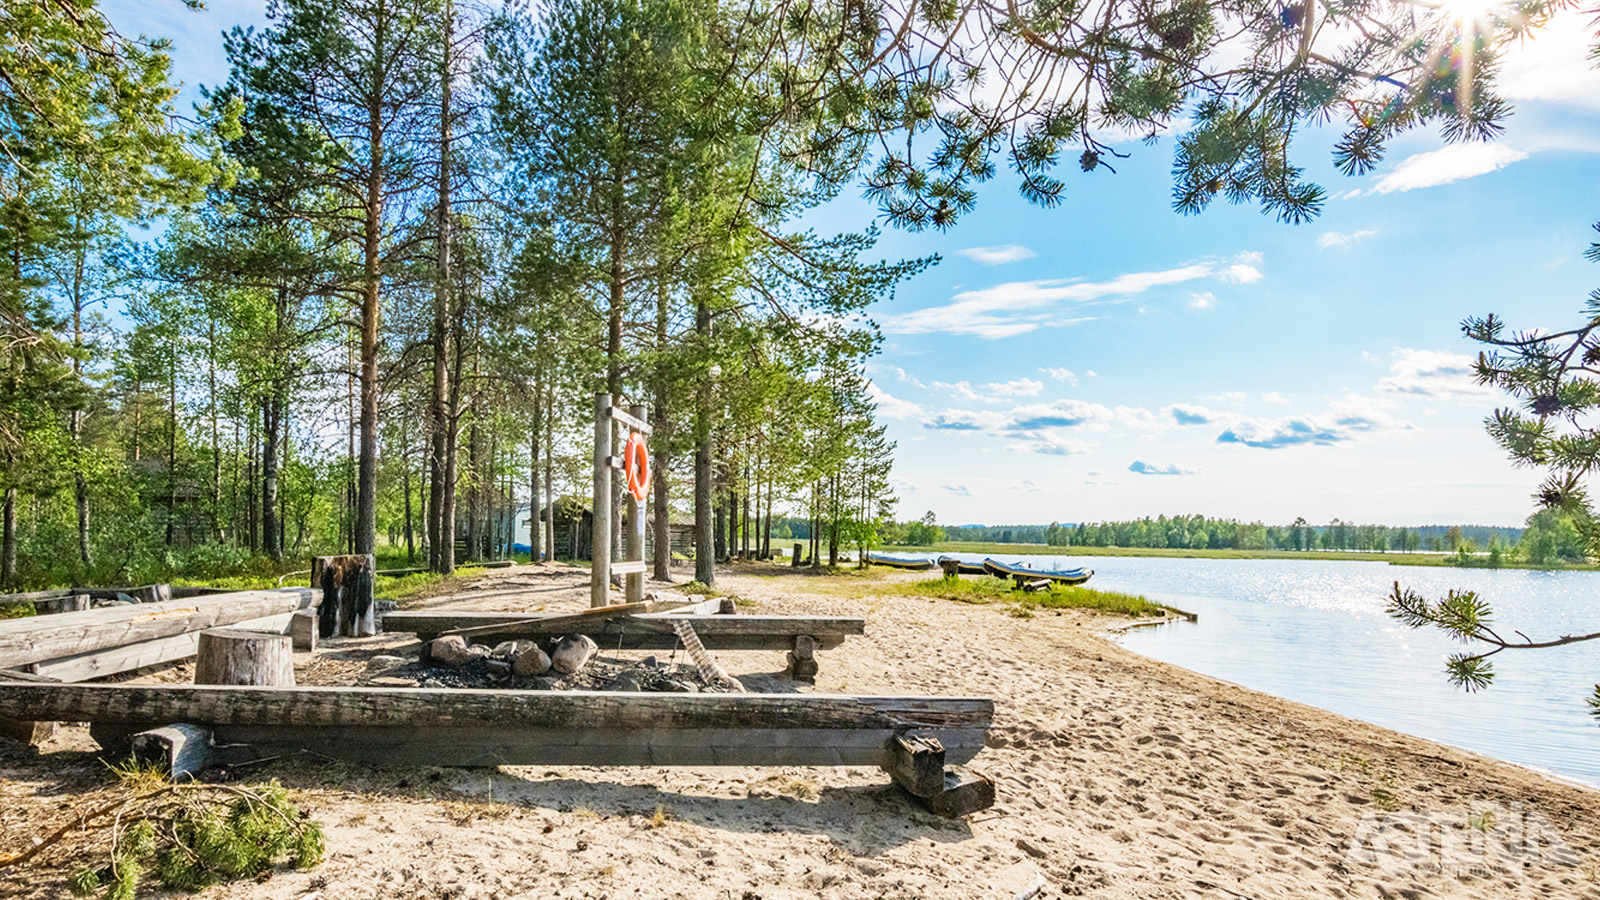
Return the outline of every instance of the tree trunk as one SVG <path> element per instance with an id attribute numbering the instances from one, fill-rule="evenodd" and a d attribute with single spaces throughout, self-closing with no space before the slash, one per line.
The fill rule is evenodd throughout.
<path id="1" fill-rule="evenodd" d="M 80 559 L 87 572 L 92 563 L 89 535 L 89 514 L 88 495 L 82 460 L 84 411 L 76 408 L 71 411 L 70 428 L 74 451 L 74 491 L 78 548 Z M 82 351 L 83 346 L 82 314 L 84 306 L 83 287 L 85 262 L 84 258 L 85 248 L 79 246 L 74 273 L 72 322 L 74 354 L 72 364 L 74 377 L 81 380 Z"/>
<path id="2" fill-rule="evenodd" d="M 177 509 L 177 473 L 176 450 L 178 423 L 176 407 L 177 347 L 171 347 L 172 357 L 169 369 L 169 406 L 168 475 L 167 518 L 166 524 L 165 545 L 170 548 L 174 543 Z"/>
<path id="3" fill-rule="evenodd" d="M 709 374 L 704 377 L 698 390 L 696 417 L 696 445 L 694 463 L 694 523 L 696 580 L 707 586 L 715 585 L 715 565 L 713 549 L 712 476 L 710 426 L 711 383 Z M 697 297 L 696 332 L 703 349 L 709 340 L 710 316 L 704 297 Z"/>
<path id="4" fill-rule="evenodd" d="M 670 324 L 670 295 L 663 267 L 658 259 L 656 326 L 656 349 L 658 356 L 654 404 L 651 420 L 655 445 L 653 465 L 653 526 L 655 538 L 653 553 L 653 576 L 656 580 L 670 581 L 671 550 L 669 469 L 671 462 L 670 442 L 671 436 L 668 414 L 668 396 L 669 388 L 665 366 Z"/>
<path id="5" fill-rule="evenodd" d="M 408 562 L 414 561 L 416 557 L 413 527 L 413 517 L 409 453 L 403 451 L 401 455 L 402 473 L 402 488 L 404 499 L 404 536 Z M 406 429 L 402 429 L 402 448 L 406 447 L 405 433 Z"/>
<path id="6" fill-rule="evenodd" d="M 555 497 L 553 491 L 553 467 L 554 463 L 553 440 L 553 430 L 554 414 L 553 403 L 547 391 L 544 415 L 545 437 L 545 447 L 550 448 L 547 452 L 544 474 L 544 492 L 546 500 L 546 559 L 551 561 L 555 560 Z"/>
<path id="7" fill-rule="evenodd" d="M 0 583 L 8 590 L 15 590 L 17 586 L 17 551 L 16 516 L 17 488 L 13 485 L 7 485 L 4 494 L 3 514 L 0 516 L 0 545 Z"/>
<path id="8" fill-rule="evenodd" d="M 270 395 L 263 403 L 262 442 L 262 486 L 261 491 L 262 523 L 262 549 L 272 560 L 282 560 L 282 525 L 279 515 L 279 448 L 277 439 L 279 419 L 279 398 Z"/>
<path id="9" fill-rule="evenodd" d="M 452 275 L 451 152 L 453 132 L 451 113 L 453 81 L 450 53 L 453 30 L 453 4 L 447 3 L 441 77 L 440 151 L 438 163 L 438 204 L 436 215 L 438 232 L 436 244 L 437 267 L 431 340 L 433 351 L 432 391 L 430 395 L 432 474 L 429 484 L 428 521 L 429 567 L 433 572 L 446 573 L 453 570 L 453 536 L 445 533 L 444 513 L 447 507 L 445 492 L 453 488 L 446 482 L 447 434 L 450 430 L 449 399 L 450 284 Z"/>
<path id="10" fill-rule="evenodd" d="M 529 536 L 530 562 L 536 563 L 540 561 L 542 546 L 540 521 L 542 516 L 539 485 L 540 470 L 539 465 L 540 439 L 540 430 L 539 413 L 536 414 L 533 426 L 530 430 L 529 508 Z"/>

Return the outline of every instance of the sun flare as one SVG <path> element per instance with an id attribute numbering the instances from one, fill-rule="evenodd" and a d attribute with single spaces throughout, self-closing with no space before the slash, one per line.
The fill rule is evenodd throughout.
<path id="1" fill-rule="evenodd" d="M 1469 23 L 1486 19 L 1493 10 L 1504 5 L 1504 0 L 1440 0 L 1438 8 L 1442 14 L 1458 22 Z"/>

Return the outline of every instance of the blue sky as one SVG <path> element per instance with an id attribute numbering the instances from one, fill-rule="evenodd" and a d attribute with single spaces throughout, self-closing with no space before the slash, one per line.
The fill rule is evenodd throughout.
<path id="1" fill-rule="evenodd" d="M 1304 226 L 1283 226 L 1251 207 L 1218 206 L 1191 218 L 1170 211 L 1172 142 L 1126 145 L 1115 174 L 1069 175 L 1064 203 L 1049 211 L 1026 204 L 1003 175 L 983 189 L 978 208 L 947 234 L 886 232 L 879 248 L 889 257 L 940 253 L 945 259 L 875 309 L 886 343 L 870 366 L 882 415 L 899 446 L 894 473 L 902 518 L 933 510 L 943 523 L 1076 521 L 1182 512 L 1286 522 L 1298 516 L 1407 524 L 1446 522 L 1518 524 L 1529 514 L 1537 473 L 1512 469 L 1480 425 L 1501 398 L 1472 384 L 1463 369 L 1476 350 L 1458 332 L 1462 317 L 1494 311 L 1515 327 L 1569 327 L 1600 274 L 1581 258 L 1600 207 L 1600 77 L 1586 62 L 1582 17 L 1570 13 L 1508 60 L 1501 83 L 1517 110 L 1495 144 L 1446 147 L 1435 133 L 1417 132 L 1398 139 L 1373 175 L 1346 179 L 1329 163 L 1332 134 L 1304 135 L 1296 159 L 1335 196 L 1319 219 Z M 105 9 L 123 31 L 172 37 L 175 75 L 188 86 L 225 78 L 220 32 L 235 23 L 260 24 L 264 2 L 213 0 L 210 12 L 190 13 L 175 1 L 108 0 Z M 820 227 L 856 231 L 876 215 L 866 202 L 847 196 L 814 217 Z"/>

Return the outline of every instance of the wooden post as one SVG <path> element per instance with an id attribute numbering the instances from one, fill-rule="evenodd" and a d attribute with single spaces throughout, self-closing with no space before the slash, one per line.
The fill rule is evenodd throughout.
<path id="1" fill-rule="evenodd" d="M 799 567 L 801 564 L 802 550 L 802 543 L 796 542 L 793 546 L 791 557 L 791 567 Z"/>
<path id="2" fill-rule="evenodd" d="M 816 641 L 811 635 L 797 635 L 793 640 L 792 648 L 788 655 L 789 673 L 794 680 L 815 683 L 815 678 L 818 671 L 818 665 L 814 658 Z"/>
<path id="3" fill-rule="evenodd" d="M 304 652 L 315 652 L 318 633 L 318 623 L 316 610 L 299 610 L 292 614 L 289 626 L 289 633 L 294 650 Z"/>
<path id="4" fill-rule="evenodd" d="M 889 760 L 885 768 L 895 783 L 914 796 L 921 798 L 930 797 L 943 792 L 945 783 L 945 751 L 939 740 L 914 733 L 896 735 L 889 743 Z"/>
<path id="5" fill-rule="evenodd" d="M 375 559 L 370 553 L 314 558 L 311 579 L 313 591 L 319 593 L 317 608 L 320 638 L 330 638 L 335 636 L 356 637 L 378 634 L 374 596 L 375 576 Z"/>
<path id="6" fill-rule="evenodd" d="M 629 519 L 628 529 L 625 536 L 626 560 L 644 562 L 646 503 L 638 501 L 629 493 L 627 500 L 627 507 Z M 625 591 L 626 601 L 630 603 L 641 602 L 644 596 L 645 574 L 643 570 L 636 572 L 630 571 L 625 577 Z M 630 415 L 641 421 L 647 417 L 646 407 L 640 404 L 633 404 L 629 410 Z"/>
<path id="7" fill-rule="evenodd" d="M 152 584 L 134 588 L 129 588 L 126 593 L 141 603 L 151 603 L 168 601 L 172 599 L 171 587 L 167 584 Z"/>
<path id="8" fill-rule="evenodd" d="M 199 726 L 180 723 L 137 733 L 131 737 L 131 751 L 135 760 L 142 764 L 160 766 L 176 782 L 193 780 L 196 773 L 212 764 L 212 730 Z"/>
<path id="9" fill-rule="evenodd" d="M 592 536 L 591 549 L 591 607 L 609 606 L 611 548 L 610 537 L 612 471 L 611 467 L 612 443 L 611 395 L 601 391 L 595 395 L 595 434 Z"/>
<path id="10" fill-rule="evenodd" d="M 958 577 L 960 564 L 959 560 L 941 558 L 938 563 L 943 571 L 944 577 L 948 579 L 954 579 Z"/>
<path id="11" fill-rule="evenodd" d="M 200 634 L 195 667 L 195 685 L 210 685 L 294 686 L 293 653 L 291 638 L 287 635 L 259 633 L 227 628 L 205 630 Z"/>
<path id="12" fill-rule="evenodd" d="M 0 737 L 32 746 L 38 746 L 54 736 L 57 726 L 55 721 L 44 721 L 22 720 L 0 715 Z M 58 683 L 56 679 L 18 670 L 0 670 L 0 680 L 37 683 Z"/>

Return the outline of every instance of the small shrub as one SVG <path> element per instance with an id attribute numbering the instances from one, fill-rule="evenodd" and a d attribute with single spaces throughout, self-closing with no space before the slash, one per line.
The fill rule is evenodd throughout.
<path id="1" fill-rule="evenodd" d="M 29 602 L 0 603 L 0 619 L 10 619 L 31 617 L 36 615 L 36 610 L 33 604 Z"/>

